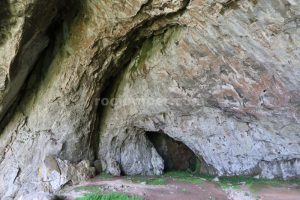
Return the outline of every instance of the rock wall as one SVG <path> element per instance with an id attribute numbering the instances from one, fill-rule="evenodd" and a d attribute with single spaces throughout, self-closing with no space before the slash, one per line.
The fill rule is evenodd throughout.
<path id="1" fill-rule="evenodd" d="M 123 160 L 134 164 L 138 168 L 145 163 L 144 168 L 150 168 L 158 165 L 149 159 L 141 163 L 132 157 L 134 150 L 125 146 L 132 143 L 126 140 L 132 141 L 137 146 L 143 147 L 144 153 L 152 151 L 144 143 L 127 136 L 144 134 L 148 131 L 160 131 L 184 143 L 210 166 L 210 173 L 221 176 L 246 175 L 258 175 L 268 178 L 281 177 L 286 178 L 299 176 L 299 167 L 297 163 L 299 156 L 299 125 L 295 108 L 298 104 L 293 104 L 288 98 L 298 98 L 289 94 L 298 92 L 288 90 L 278 75 L 272 74 L 259 63 L 240 68 L 245 62 L 237 53 L 225 58 L 205 47 L 205 40 L 192 28 L 172 28 L 160 36 L 155 36 L 147 41 L 130 65 L 114 93 L 114 106 L 108 109 L 101 135 L 100 157 L 103 161 L 104 168 L 111 173 L 118 167 L 126 173 L 132 174 L 132 169 L 128 170 Z M 111 166 L 111 162 L 121 164 Z M 248 62 L 252 58 L 244 57 Z M 276 162 L 277 168 L 271 163 Z M 272 65 L 272 70 L 277 65 Z M 141 173 L 137 169 L 135 173 Z M 259 57 L 261 52 L 257 52 Z"/>
<path id="2" fill-rule="evenodd" d="M 163 160 L 145 136 L 146 131 L 160 131 L 188 146 L 196 155 L 203 158 L 210 174 L 225 175 L 258 175 L 269 178 L 278 177 L 287 178 L 300 176 L 300 125 L 299 121 L 300 111 L 300 78 L 300 43 L 299 25 L 300 4 L 294 0 L 126 0 L 118 2 L 109 0 L 66 1 L 18 0 L 2 0 L 0 4 L 0 128 L 0 199 L 20 199 L 35 191 L 54 192 L 68 184 L 73 184 L 93 175 L 95 169 L 88 163 L 100 159 L 104 170 L 113 174 L 161 174 L 164 168 Z M 99 98 L 116 99 L 115 105 L 103 106 Z M 79 166 L 80 170 L 74 176 L 74 168 Z"/>
<path id="3" fill-rule="evenodd" d="M 229 2 L 225 6 L 217 3 L 209 4 L 198 1 L 192 1 L 187 10 L 177 21 L 178 25 L 146 41 L 118 82 L 111 98 L 115 104 L 107 109 L 101 133 L 100 157 L 106 170 L 111 173 L 122 171 L 127 174 L 140 174 L 141 164 L 146 169 L 160 165 L 161 158 L 155 159 L 158 164 L 149 159 L 141 163 L 128 155 L 135 154 L 135 150 L 131 148 L 132 143 L 143 148 L 144 153 L 153 151 L 151 146 L 145 146 L 144 141 L 132 136 L 143 134 L 148 131 L 160 131 L 184 143 L 210 166 L 210 173 L 221 176 L 246 175 L 259 175 L 265 178 L 281 177 L 286 178 L 299 176 L 299 140 L 299 85 L 299 32 L 297 18 L 299 11 L 299 4 L 289 1 L 236 1 L 232 10 Z M 127 168 L 127 162 L 133 163 L 137 170 L 133 172 L 132 168 Z M 155 170 L 151 172 L 145 170 L 146 174 L 156 174 Z"/>

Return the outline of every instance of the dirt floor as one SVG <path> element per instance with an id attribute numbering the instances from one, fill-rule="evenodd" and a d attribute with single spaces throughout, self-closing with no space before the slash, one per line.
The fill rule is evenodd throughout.
<path id="1" fill-rule="evenodd" d="M 155 185 L 151 185 L 143 181 L 133 181 L 125 177 L 121 177 L 117 178 L 96 178 L 88 182 L 82 183 L 82 184 L 65 189 L 62 195 L 68 198 L 66 200 L 73 200 L 86 194 L 93 193 L 118 192 L 127 193 L 125 194 L 143 197 L 144 200 L 300 200 L 300 186 L 295 184 L 280 186 L 268 186 L 260 185 L 256 187 L 255 191 L 252 191 L 248 186 L 243 183 L 238 187 L 223 187 L 218 184 L 218 181 L 205 180 L 200 183 L 195 183 L 187 182 L 171 178 L 165 178 L 162 183 Z"/>
<path id="2" fill-rule="evenodd" d="M 300 187 L 290 187 L 286 186 L 288 187 L 273 188 L 275 187 L 268 187 L 264 188 L 259 192 L 258 193 L 261 198 L 261 199 L 272 200 L 300 200 Z"/>

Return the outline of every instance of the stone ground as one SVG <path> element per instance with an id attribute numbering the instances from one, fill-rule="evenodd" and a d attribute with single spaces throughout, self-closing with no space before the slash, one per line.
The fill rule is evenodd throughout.
<path id="1" fill-rule="evenodd" d="M 197 181 L 193 180 L 186 180 L 170 177 L 156 178 L 154 179 L 142 177 L 136 178 L 126 177 L 108 178 L 98 177 L 82 184 L 67 188 L 61 193 L 68 200 L 73 200 L 84 195 L 89 193 L 118 192 L 127 193 L 125 194 L 140 196 L 144 198 L 144 200 L 193 200 L 300 200 L 300 184 L 291 184 L 283 183 L 282 185 L 252 184 L 250 185 L 243 182 L 233 185 L 223 185 L 217 181 L 201 179 Z"/>

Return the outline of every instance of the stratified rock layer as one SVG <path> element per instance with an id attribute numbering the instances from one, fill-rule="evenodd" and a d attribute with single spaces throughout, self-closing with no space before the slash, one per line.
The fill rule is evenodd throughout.
<path id="1" fill-rule="evenodd" d="M 208 173 L 220 175 L 258 175 L 269 178 L 278 177 L 300 177 L 300 78 L 300 32 L 299 28 L 300 4 L 294 0 L 130 0 L 119 2 L 108 0 L 67 1 L 15 0 L 0 1 L 0 118 L 1 122 L 0 149 L 0 198 L 5 199 L 16 199 L 29 196 L 33 192 L 47 192 L 35 194 L 47 196 L 49 192 L 55 192 L 66 185 L 78 182 L 91 176 L 94 172 L 88 161 L 101 160 L 103 170 L 115 174 L 162 174 L 165 163 L 146 136 L 146 132 L 161 132 L 183 143 L 205 162 L 205 168 Z M 99 97 L 117 98 L 114 106 L 100 106 Z M 79 166 L 81 170 L 77 174 L 73 171 Z"/>

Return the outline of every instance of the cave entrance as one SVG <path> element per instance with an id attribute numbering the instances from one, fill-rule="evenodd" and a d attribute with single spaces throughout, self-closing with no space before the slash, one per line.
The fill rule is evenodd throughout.
<path id="1" fill-rule="evenodd" d="M 186 145 L 179 141 L 177 141 L 170 137 L 166 134 L 159 132 L 147 132 L 146 135 L 149 140 L 153 145 L 156 149 L 157 151 L 164 161 L 165 168 L 164 170 L 165 172 L 177 170 L 175 171 L 188 171 L 198 173 L 202 172 L 201 167 L 201 160 L 203 159 L 200 159 L 195 155 L 193 151 L 189 149 Z"/>

